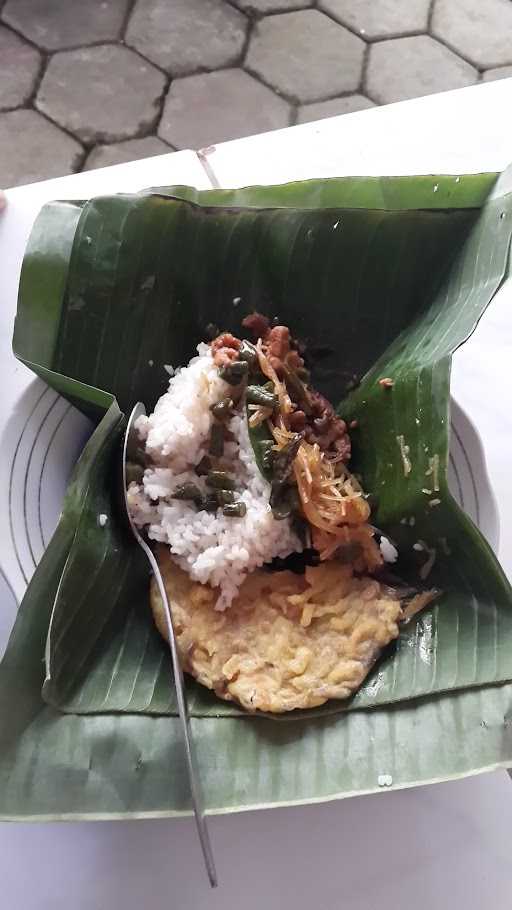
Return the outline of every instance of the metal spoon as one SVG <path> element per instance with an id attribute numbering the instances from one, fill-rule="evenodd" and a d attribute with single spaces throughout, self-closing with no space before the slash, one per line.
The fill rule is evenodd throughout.
<path id="1" fill-rule="evenodd" d="M 129 483 L 127 479 L 127 461 L 136 459 L 137 449 L 140 453 L 140 442 L 135 426 L 136 418 L 146 414 L 145 406 L 139 401 L 132 410 L 125 435 L 123 449 L 122 472 L 124 502 L 129 525 L 136 540 L 146 555 L 157 583 L 164 610 L 171 653 L 179 717 L 181 724 L 185 757 L 196 824 L 209 880 L 212 887 L 217 887 L 217 876 L 213 854 L 205 817 L 198 769 L 185 696 L 183 674 L 179 658 L 170 608 L 164 584 L 157 561 L 149 544 L 134 523 L 130 513 L 127 496 L 127 490 Z"/>

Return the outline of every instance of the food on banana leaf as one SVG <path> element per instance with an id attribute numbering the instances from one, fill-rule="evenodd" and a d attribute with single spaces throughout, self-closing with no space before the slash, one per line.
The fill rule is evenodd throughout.
<path id="1" fill-rule="evenodd" d="M 369 499 L 350 470 L 350 429 L 330 403 L 311 386 L 302 348 L 286 326 L 272 325 L 256 312 L 241 323 L 251 339 L 218 332 L 210 343 L 199 343 L 196 357 L 171 376 L 168 391 L 159 399 L 152 414 L 139 418 L 136 425 L 141 442 L 141 464 L 132 465 L 133 479 L 129 488 L 129 506 L 136 524 L 146 528 L 149 538 L 159 543 L 158 557 L 168 591 L 183 668 L 225 700 L 234 700 L 248 710 L 278 712 L 317 706 L 332 698 L 345 699 L 356 691 L 385 646 L 398 636 L 400 622 L 406 621 L 435 596 L 434 590 L 404 599 L 401 590 L 383 583 L 384 562 L 396 560 L 395 547 L 371 525 Z M 153 585 L 150 601 L 158 629 L 166 636 L 160 599 Z"/>

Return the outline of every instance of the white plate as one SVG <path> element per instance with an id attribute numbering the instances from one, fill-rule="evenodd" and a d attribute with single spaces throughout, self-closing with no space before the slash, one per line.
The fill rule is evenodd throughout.
<path id="1" fill-rule="evenodd" d="M 510 877 L 506 841 L 512 818 L 509 781 L 503 771 L 459 781 L 314 806 L 212 818 L 211 824 L 222 887 L 212 895 L 197 868 L 198 851 L 191 819 L 133 822 L 0 825 L 3 855 L 2 889 L 6 905 L 28 910 L 57 905 L 135 910 L 143 903 L 147 910 L 168 906 L 170 892 L 176 904 L 209 910 L 234 905 L 242 892 L 247 910 L 263 906 L 288 908 L 325 907 L 341 894 L 354 910 L 380 905 L 383 910 L 405 906 L 413 899 L 417 910 L 464 906 L 469 910 L 480 910 L 491 902 L 494 910 L 510 907 Z M 381 173 L 384 164 L 399 173 L 484 171 L 503 168 L 512 158 L 512 128 L 504 112 L 511 106 L 512 80 L 501 81 L 350 116 L 253 140 L 218 147 L 209 160 L 216 180 L 222 186 L 354 173 Z M 20 394 L 32 380 L 26 370 L 11 358 L 10 345 L 19 266 L 25 240 L 38 206 L 50 198 L 77 198 L 94 193 L 134 190 L 144 185 L 178 182 L 200 184 L 203 176 L 187 153 L 179 153 L 182 173 L 177 174 L 176 156 L 121 166 L 12 192 L 12 209 L 0 219 L 0 428 L 11 413 L 14 437 L 0 441 L 0 534 L 2 562 L 12 561 L 8 516 L 8 470 L 27 410 L 16 419 Z M 479 427 L 501 514 L 501 559 L 512 578 L 510 451 L 512 419 L 502 396 L 489 396 L 489 389 L 505 389 L 512 355 L 511 291 L 500 293 L 472 340 L 454 358 L 453 393 Z M 63 426 L 51 446 L 52 460 L 42 486 L 50 492 L 48 471 L 61 472 L 57 485 L 64 485 L 65 458 L 54 458 Z M 15 599 L 7 594 L 6 609 L 0 608 L 0 642 L 15 617 Z M 476 456 L 463 429 L 459 432 L 475 479 L 482 449 L 478 444 Z M 401 842 L 407 845 L 407 862 L 390 833 L 390 817 L 398 821 Z M 20 572 L 13 569 L 12 583 L 19 598 L 24 586 Z M 476 484 L 478 503 L 491 501 Z M 58 496 L 53 496 L 53 521 L 58 515 Z M 463 460 L 452 452 L 457 467 Z"/>
<path id="2" fill-rule="evenodd" d="M 450 452 L 449 458 L 448 477 L 449 489 L 457 502 L 480 530 L 496 553 L 499 546 L 499 520 L 496 500 L 489 480 L 482 441 L 477 429 L 469 417 L 452 397 L 451 408 Z"/>

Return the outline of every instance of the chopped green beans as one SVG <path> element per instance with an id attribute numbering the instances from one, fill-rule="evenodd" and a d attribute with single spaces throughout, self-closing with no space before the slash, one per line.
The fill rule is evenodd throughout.
<path id="1" fill-rule="evenodd" d="M 222 490 L 234 490 L 236 487 L 235 481 L 229 476 L 227 472 L 219 470 L 209 470 L 206 482 L 208 486 Z"/>
<path id="2" fill-rule="evenodd" d="M 269 439 L 265 439 L 260 442 L 261 462 L 262 466 L 265 471 L 271 471 L 273 462 L 273 448 L 274 444 L 273 440 Z"/>
<path id="3" fill-rule="evenodd" d="M 202 499 L 202 494 L 198 487 L 194 483 L 188 482 L 178 486 L 172 494 L 172 498 L 180 500 L 184 500 L 193 501 L 197 503 L 200 503 Z"/>
<path id="4" fill-rule="evenodd" d="M 237 360 L 224 367 L 220 368 L 219 373 L 220 378 L 227 382 L 229 384 L 234 386 L 238 385 L 247 377 L 249 369 L 249 365 L 247 361 Z"/>
<path id="5" fill-rule="evenodd" d="M 258 354 L 256 349 L 253 344 L 246 340 L 242 340 L 239 351 L 238 355 L 239 361 L 246 361 L 251 368 L 258 363 Z"/>
<path id="6" fill-rule="evenodd" d="M 296 456 L 302 440 L 301 434 L 295 434 L 295 436 L 287 442 L 283 448 L 278 451 L 273 451 L 273 464 L 274 480 L 279 483 L 284 483 L 291 474 L 293 462 Z"/>
<path id="7" fill-rule="evenodd" d="M 244 517 L 246 513 L 246 504 L 241 500 L 233 503 L 225 504 L 223 508 L 223 515 L 227 517 Z"/>
<path id="8" fill-rule="evenodd" d="M 286 385 L 292 399 L 300 405 L 305 414 L 309 416 L 312 412 L 310 396 L 304 384 L 297 374 L 283 365 L 283 369 Z"/>
<path id="9" fill-rule="evenodd" d="M 299 512 L 301 507 L 301 503 L 300 498 L 297 487 L 296 488 L 295 484 L 288 487 L 286 493 L 286 498 L 293 512 Z"/>
<path id="10" fill-rule="evenodd" d="M 281 484 L 273 484 L 270 497 L 270 504 L 273 516 L 277 520 L 283 520 L 289 517 L 292 512 L 292 507 L 286 496 L 286 490 Z"/>
<path id="11" fill-rule="evenodd" d="M 219 505 L 225 505 L 234 503 L 237 499 L 236 493 L 232 490 L 220 489 L 215 491 L 215 495 L 217 499 Z"/>
<path id="12" fill-rule="evenodd" d="M 214 493 L 207 493 L 202 499 L 199 508 L 203 509 L 208 512 L 215 512 L 219 506 L 218 502 L 217 497 Z"/>
<path id="13" fill-rule="evenodd" d="M 205 495 L 202 499 L 200 507 L 207 511 L 214 512 L 221 506 L 223 510 L 223 514 L 233 516 L 242 517 L 246 512 L 246 506 L 244 502 L 238 499 L 234 491 L 223 489 L 215 489 Z"/>
<path id="14" fill-rule="evenodd" d="M 213 423 L 211 430 L 209 448 L 210 455 L 217 457 L 221 457 L 224 450 L 224 426 L 220 423 Z"/>
<path id="15" fill-rule="evenodd" d="M 256 365 L 251 371 L 252 383 L 260 386 L 264 388 L 269 388 L 269 391 L 273 391 L 274 387 L 273 383 L 269 384 L 266 380 L 266 378 L 260 370 Z"/>
<path id="16" fill-rule="evenodd" d="M 223 399 L 210 406 L 210 410 L 216 419 L 223 422 L 233 416 L 234 401 L 229 397 L 224 399 Z"/>
<path id="17" fill-rule="evenodd" d="M 264 389 L 261 387 L 252 385 L 247 387 L 246 395 L 246 399 L 248 403 L 270 408 L 274 411 L 278 404 L 279 400 L 277 395 Z"/>
<path id="18" fill-rule="evenodd" d="M 209 490 L 204 495 L 194 483 L 188 482 L 177 487 L 172 495 L 172 498 L 185 501 L 193 502 L 199 510 L 204 510 L 208 512 L 214 512 L 219 508 L 223 508 L 223 513 L 235 517 L 242 517 L 246 512 L 246 504 L 239 499 L 233 489 L 225 488 Z M 228 476 L 223 477 L 224 484 L 233 482 Z M 210 475 L 223 475 L 224 472 L 210 472 Z M 220 477 L 215 477 L 217 483 Z"/>
<path id="19" fill-rule="evenodd" d="M 296 486 L 281 483 L 274 481 L 272 485 L 270 500 L 270 504 L 274 518 L 277 520 L 282 520 L 300 512 L 300 498 Z"/>
<path id="20" fill-rule="evenodd" d="M 208 456 L 204 456 L 195 468 L 195 473 L 199 476 L 206 476 L 209 472 L 211 468 L 211 461 Z"/>

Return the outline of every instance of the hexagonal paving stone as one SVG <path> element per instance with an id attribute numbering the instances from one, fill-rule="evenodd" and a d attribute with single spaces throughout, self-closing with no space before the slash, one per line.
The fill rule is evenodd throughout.
<path id="1" fill-rule="evenodd" d="M 432 33 L 440 38 L 475 64 L 483 68 L 489 68 L 512 63 L 512 3 L 508 0 L 436 0 L 432 23 Z"/>
<path id="2" fill-rule="evenodd" d="M 384 41 L 371 46 L 370 51 L 366 85 L 367 92 L 375 100 L 382 103 L 388 103 L 469 85 L 478 81 L 478 71 L 431 37 L 425 35 Z"/>
<path id="3" fill-rule="evenodd" d="M 364 37 L 370 39 L 375 39 L 393 36 L 402 36 L 415 32 L 426 31 L 427 27 L 430 0 L 369 0 L 324 0 L 320 0 L 320 7 L 329 13 L 340 22 L 356 30 Z"/>
<path id="4" fill-rule="evenodd" d="M 34 87 L 41 63 L 41 58 L 38 52 L 9 29 L 0 26 L 0 109 L 14 108 L 23 104 L 27 101 Z"/>
<path id="5" fill-rule="evenodd" d="M 87 0 L 87 2 L 72 2 L 72 0 L 7 0 L 1 15 L 5 22 L 11 25 L 40 47 L 50 51 L 88 44 L 93 42 L 114 40 L 120 35 L 129 0 Z"/>
<path id="6" fill-rule="evenodd" d="M 303 123 L 325 118 L 362 110 L 375 106 L 371 100 L 359 94 L 355 94 L 349 96 L 333 99 L 327 101 L 305 105 L 299 108 L 297 118 L 297 123 Z"/>
<path id="7" fill-rule="evenodd" d="M 43 112 L 86 142 L 117 140 L 128 138 L 152 127 L 159 113 L 160 100 L 165 86 L 165 76 L 129 49 L 113 45 L 104 45 L 56 54 L 50 61 L 36 99 L 37 107 Z"/>
<path id="8" fill-rule="evenodd" d="M 84 151 L 79 143 L 64 133 L 38 113 L 32 110 L 22 109 L 0 114 L 0 153 L 2 185 L 7 187 L 30 183 L 38 180 L 65 175 L 75 171 L 79 165 Z"/>
<path id="9" fill-rule="evenodd" d="M 361 76 L 364 47 L 364 42 L 317 10 L 306 10 L 267 17 L 257 24 L 251 39 L 247 60 L 247 67 L 284 94 L 301 102 L 316 101 L 331 95 L 356 90 Z"/>
<path id="10" fill-rule="evenodd" d="M 214 143 L 287 126 L 290 119 L 290 109 L 288 104 L 241 69 L 232 69 L 188 77 L 174 81 L 170 87 L 158 133 L 164 139 L 179 148 L 200 148 Z"/>
<path id="11" fill-rule="evenodd" d="M 236 6 L 249 13 L 263 14 L 271 12 L 275 12 L 310 7 L 314 4 L 314 0 L 233 0 Z"/>
<path id="12" fill-rule="evenodd" d="M 201 68 L 215 68 L 227 66 L 237 61 L 243 49 L 248 22 L 246 16 L 221 0 L 173 0 L 171 9 L 168 0 L 138 0 L 130 20 L 125 41 L 151 60 L 174 75 L 184 75 Z"/>
<path id="13" fill-rule="evenodd" d="M 106 167 L 135 160 L 173 152 L 171 147 L 155 136 L 148 136 L 143 138 L 128 140 L 123 142 L 107 145 L 97 145 L 89 154 L 82 169 L 87 170 Z"/>
<path id="14" fill-rule="evenodd" d="M 499 79 L 512 78 L 512 66 L 508 66 L 506 67 L 501 67 L 488 70 L 483 74 L 483 81 L 493 81 Z"/>

